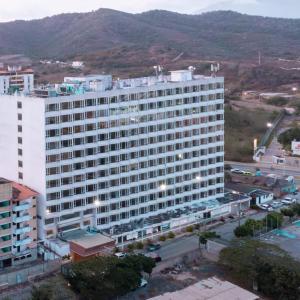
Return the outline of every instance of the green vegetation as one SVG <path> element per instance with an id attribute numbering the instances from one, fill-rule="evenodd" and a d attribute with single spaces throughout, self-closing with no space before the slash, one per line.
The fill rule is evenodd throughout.
<path id="1" fill-rule="evenodd" d="M 290 218 L 290 220 L 295 216 L 300 216 L 300 204 L 298 203 L 296 203 L 294 204 L 288 208 L 285 208 L 281 209 L 281 211 L 282 215 L 286 216 Z"/>
<path id="2" fill-rule="evenodd" d="M 273 121 L 277 114 L 272 113 L 262 110 L 251 111 L 244 109 L 237 111 L 230 106 L 225 107 L 225 108 L 225 159 L 227 160 L 247 162 L 252 162 L 253 152 L 253 141 L 255 138 L 259 138 L 263 136 L 267 129 L 265 124 L 269 121 Z"/>
<path id="3" fill-rule="evenodd" d="M 34 285 L 31 291 L 31 300 L 74 300 L 76 299 L 76 295 L 71 291 L 67 285 L 67 283 L 63 277 L 59 275 L 52 278 L 51 278 L 41 284 L 37 285 Z"/>
<path id="4" fill-rule="evenodd" d="M 159 237 L 159 241 L 166 241 L 167 237 L 166 239 L 166 236 L 163 235 Z"/>
<path id="5" fill-rule="evenodd" d="M 171 231 L 170 231 L 167 236 L 169 239 L 173 239 L 175 237 L 175 233 Z"/>
<path id="6" fill-rule="evenodd" d="M 259 220 L 249 219 L 242 225 L 235 228 L 234 233 L 236 237 L 247 237 L 254 236 L 256 232 L 262 230 L 266 228 L 266 230 L 271 230 L 275 228 L 278 228 L 282 226 L 283 218 L 282 213 L 272 212 L 267 215 L 263 220 Z"/>
<path id="7" fill-rule="evenodd" d="M 267 103 L 271 105 L 278 106 L 283 106 L 287 105 L 289 101 L 286 98 L 278 96 L 276 97 L 274 97 L 267 100 Z"/>
<path id="8" fill-rule="evenodd" d="M 109 257 L 97 257 L 81 262 L 73 263 L 68 271 L 67 279 L 70 283 L 72 288 L 84 299 L 93 300 L 99 299 L 104 300 L 112 299 L 125 294 L 139 287 L 140 281 L 142 277 L 142 271 L 150 275 L 155 265 L 154 259 L 140 255 L 129 255 L 122 259 L 119 259 L 113 256 Z"/>
<path id="9" fill-rule="evenodd" d="M 262 241 L 241 239 L 233 241 L 229 247 L 222 250 L 220 256 L 220 263 L 226 267 L 238 280 L 242 280 L 250 288 L 257 286 L 260 292 L 273 299 L 277 299 L 294 300 L 299 299 L 300 273 L 300 263 L 291 258 L 288 254 L 277 246 L 261 242 Z"/>
<path id="10" fill-rule="evenodd" d="M 186 228 L 186 232 L 192 233 L 194 231 L 194 227 L 191 225 L 187 227 Z"/>
<path id="11" fill-rule="evenodd" d="M 220 234 L 219 236 L 215 231 L 208 231 L 200 233 L 199 238 L 199 243 L 202 244 L 206 245 L 207 244 L 207 240 L 210 239 L 216 238 L 220 238 Z"/>
<path id="12" fill-rule="evenodd" d="M 278 142 L 282 144 L 284 148 L 290 150 L 291 148 L 291 144 L 293 140 L 295 140 L 299 141 L 300 139 L 300 129 L 299 127 L 296 127 L 289 129 L 280 134 L 278 138 Z"/>

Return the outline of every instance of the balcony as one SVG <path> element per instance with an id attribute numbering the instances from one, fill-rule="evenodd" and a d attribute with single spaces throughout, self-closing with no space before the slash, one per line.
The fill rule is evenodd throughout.
<path id="1" fill-rule="evenodd" d="M 5 246 L 7 247 L 0 248 L 0 256 L 9 255 L 7 254 L 11 253 L 12 247 L 10 246 Z"/>
<path id="2" fill-rule="evenodd" d="M 4 241 L 0 240 L 0 248 L 10 247 L 12 244 L 12 240 L 11 239 Z"/>
<path id="3" fill-rule="evenodd" d="M 18 212 L 22 211 L 27 210 L 30 208 L 30 204 L 29 203 L 25 203 L 23 204 L 18 206 L 14 206 L 13 209 L 14 212 Z"/>
<path id="4" fill-rule="evenodd" d="M 1 229 L 1 226 L 0 228 L 0 238 L 3 236 L 10 235 L 12 230 L 10 229 L 12 228 L 5 229 Z"/>
<path id="5" fill-rule="evenodd" d="M 32 218 L 32 216 L 28 214 L 23 216 L 18 217 L 14 216 L 16 217 L 13 217 L 13 223 L 20 223 L 30 221 Z"/>
<path id="6" fill-rule="evenodd" d="M 27 233 L 31 231 L 31 227 L 29 226 L 25 226 L 27 227 L 20 228 L 16 228 L 13 232 L 13 234 L 17 235 Z"/>
<path id="7" fill-rule="evenodd" d="M 25 238 L 21 240 L 14 241 L 14 246 L 18 247 L 20 246 L 24 246 L 29 244 L 33 241 L 32 240 L 30 237 L 26 237 L 28 238 Z"/>

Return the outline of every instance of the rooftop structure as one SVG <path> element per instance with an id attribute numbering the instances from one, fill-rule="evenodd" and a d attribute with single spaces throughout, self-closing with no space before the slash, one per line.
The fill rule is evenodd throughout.
<path id="1" fill-rule="evenodd" d="M 215 277 L 212 277 L 201 281 L 184 289 L 178 291 L 166 293 L 148 300 L 181 300 L 183 299 L 188 300 L 223 300 L 227 299 L 238 300 L 257 300 L 261 298 L 258 296 L 230 282 L 221 280 Z"/>
<path id="2" fill-rule="evenodd" d="M 41 239 L 51 239 L 70 231 L 91 227 L 114 236 L 120 243 L 184 224 L 195 221 L 195 216 L 202 218 L 207 210 L 220 208 L 217 198 L 223 198 L 224 134 L 224 79 L 220 77 L 195 76 L 191 70 L 186 71 L 172 72 L 170 77 L 160 75 L 153 77 L 119 80 L 113 81 L 111 75 L 93 75 L 81 77 L 66 77 L 63 83 L 52 87 L 39 88 L 29 95 L 2 96 L 0 104 L 0 155 L 6 158 L 0 166 L 0 173 L 11 179 L 28 184 L 34 188 L 41 194 L 38 207 L 39 234 Z M 226 213 L 221 209 L 218 214 Z"/>
<path id="3" fill-rule="evenodd" d="M 4 65 L 0 70 L 0 95 L 9 94 L 13 94 L 16 92 L 21 92 L 27 94 L 33 90 L 34 84 L 34 73 L 32 69 L 28 68 L 23 68 L 20 66 L 7 66 L 5 69 Z"/>

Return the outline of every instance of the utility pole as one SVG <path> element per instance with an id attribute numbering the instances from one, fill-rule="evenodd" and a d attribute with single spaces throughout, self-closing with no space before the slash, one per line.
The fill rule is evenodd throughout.
<path id="1" fill-rule="evenodd" d="M 261 53 L 259 50 L 258 55 L 258 63 L 260 67 L 261 65 Z"/>

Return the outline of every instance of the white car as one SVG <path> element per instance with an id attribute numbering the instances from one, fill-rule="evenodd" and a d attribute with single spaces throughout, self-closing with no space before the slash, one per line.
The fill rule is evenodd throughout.
<path id="1" fill-rule="evenodd" d="M 148 281 L 143 278 L 142 278 L 140 282 L 140 286 L 139 287 L 141 288 L 147 286 L 148 282 Z"/>
<path id="2" fill-rule="evenodd" d="M 241 170 L 237 169 L 231 169 L 231 171 L 230 169 L 231 173 L 238 174 L 244 174 L 245 172 Z"/>
<path id="3" fill-rule="evenodd" d="M 116 252 L 114 255 L 119 258 L 124 258 L 126 255 L 126 253 L 120 252 Z"/>
<path id="4" fill-rule="evenodd" d="M 287 197 L 283 199 L 280 201 L 284 204 L 285 204 L 289 205 L 297 202 L 297 200 L 289 197 Z"/>
<path id="5" fill-rule="evenodd" d="M 271 211 L 273 211 L 273 208 L 268 204 L 262 204 L 258 205 L 258 207 L 264 210 Z"/>

